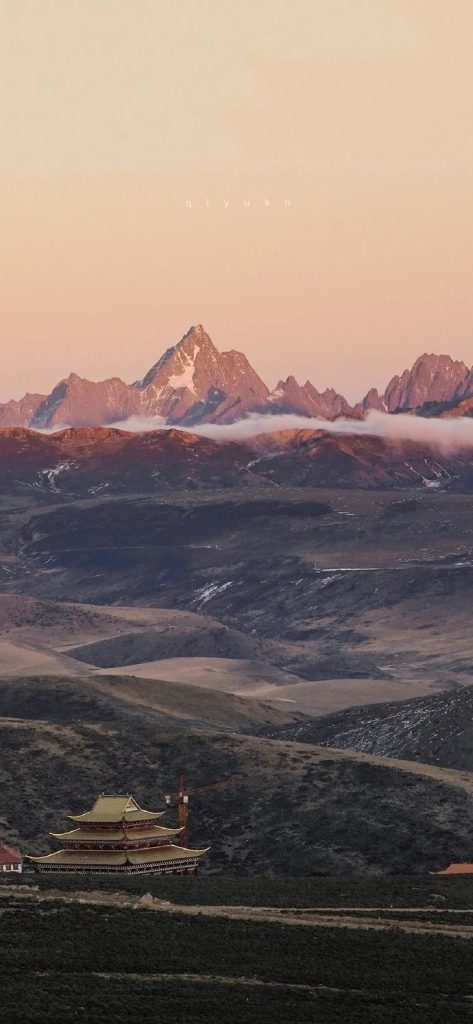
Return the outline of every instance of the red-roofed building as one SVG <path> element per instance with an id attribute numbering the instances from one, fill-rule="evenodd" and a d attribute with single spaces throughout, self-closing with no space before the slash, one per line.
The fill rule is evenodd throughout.
<path id="1" fill-rule="evenodd" d="M 0 872 L 14 872 L 21 873 L 23 869 L 23 859 L 19 851 L 4 844 L 0 844 Z"/>
<path id="2" fill-rule="evenodd" d="M 442 875 L 465 874 L 473 874 L 473 863 L 463 862 L 465 863 L 455 863 L 451 863 L 446 869 L 435 871 L 430 871 L 429 874 Z"/>

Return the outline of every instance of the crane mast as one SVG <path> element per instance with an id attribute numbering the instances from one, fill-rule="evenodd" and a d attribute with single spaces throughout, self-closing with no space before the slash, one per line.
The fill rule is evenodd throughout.
<path id="1" fill-rule="evenodd" d="M 205 786 L 189 790 L 186 785 L 185 777 L 182 771 L 179 778 L 178 790 L 176 794 L 165 794 L 165 806 L 177 805 L 179 824 L 183 831 L 181 833 L 181 841 L 186 847 L 188 843 L 188 832 L 189 796 L 202 795 L 224 786 L 231 784 L 233 780 L 230 778 L 218 781 Z"/>

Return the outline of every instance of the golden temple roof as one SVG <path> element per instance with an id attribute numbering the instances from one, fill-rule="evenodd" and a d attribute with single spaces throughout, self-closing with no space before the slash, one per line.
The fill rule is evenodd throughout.
<path id="1" fill-rule="evenodd" d="M 165 811 L 158 812 L 146 811 L 139 806 L 131 795 L 111 795 L 101 794 L 95 802 L 91 810 L 77 815 L 68 815 L 71 820 L 79 822 L 118 823 L 122 821 L 129 822 L 143 821 L 162 817 Z"/>
<path id="2" fill-rule="evenodd" d="M 129 831 L 122 827 L 115 829 L 101 831 L 97 830 L 87 831 L 86 827 L 79 827 L 63 833 L 50 833 L 51 837 L 63 842 L 83 841 L 93 843 L 105 841 L 117 842 L 159 838 L 172 838 L 183 831 L 183 827 L 168 828 L 151 824 L 142 828 L 134 828 Z"/>
<path id="3" fill-rule="evenodd" d="M 126 855 L 124 851 L 77 851 L 61 850 L 44 856 L 34 857 L 28 857 L 28 859 L 38 864 L 45 863 L 57 863 L 67 865 L 78 865 L 82 864 L 95 865 L 114 865 L 118 866 L 126 863 Z"/>
<path id="4" fill-rule="evenodd" d="M 43 856 L 27 858 L 32 861 L 39 864 L 50 863 L 54 864 L 75 865 L 119 866 L 139 864 L 165 862 L 190 858 L 199 857 L 208 852 L 209 848 L 201 850 L 193 850 L 169 845 L 171 846 L 122 851 L 94 851 L 62 850 Z"/>
<path id="5" fill-rule="evenodd" d="M 156 849 L 148 848 L 127 851 L 127 859 L 132 864 L 151 863 L 157 860 L 162 861 L 168 861 L 199 857 L 208 852 L 210 848 L 200 850 L 188 849 L 171 845 Z M 159 853 L 159 857 L 156 857 L 156 853 Z"/>

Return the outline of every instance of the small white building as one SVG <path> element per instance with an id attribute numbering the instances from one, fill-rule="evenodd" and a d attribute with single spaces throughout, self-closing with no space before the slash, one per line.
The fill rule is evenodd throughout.
<path id="1" fill-rule="evenodd" d="M 22 873 L 23 869 L 23 859 L 19 851 L 6 845 L 0 843 L 0 872 L 11 872 Z"/>

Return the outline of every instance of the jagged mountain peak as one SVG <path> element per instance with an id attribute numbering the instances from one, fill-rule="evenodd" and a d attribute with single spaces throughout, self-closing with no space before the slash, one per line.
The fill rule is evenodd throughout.
<path id="1" fill-rule="evenodd" d="M 137 381 L 134 386 L 145 389 L 165 377 L 166 371 L 170 371 L 171 377 L 176 370 L 178 376 L 180 371 L 183 377 L 185 368 L 190 366 L 195 367 L 195 361 L 200 352 L 205 356 L 213 361 L 219 355 L 218 351 L 201 324 L 190 327 L 186 334 L 174 345 L 167 348 L 163 354 L 141 380 Z M 187 382 L 182 386 L 189 386 Z"/>
<path id="2" fill-rule="evenodd" d="M 272 405 L 282 411 L 296 412 L 303 415 L 326 419 L 333 419 L 342 414 L 350 412 L 350 407 L 345 398 L 332 388 L 328 388 L 323 392 L 319 392 L 308 379 L 303 386 L 299 385 L 295 377 L 291 375 L 284 381 L 280 381 L 270 397 Z"/>
<path id="3" fill-rule="evenodd" d="M 224 420 L 237 418 L 254 409 L 258 409 L 269 393 L 266 386 L 256 373 L 244 354 L 235 350 L 220 352 L 202 326 L 198 324 L 192 327 L 175 346 L 170 347 L 135 387 L 143 393 L 143 401 L 147 411 L 164 416 L 170 422 L 192 423 L 202 420 L 214 419 L 221 415 Z"/>
<path id="4" fill-rule="evenodd" d="M 362 400 L 361 405 L 361 411 L 365 412 L 371 410 L 386 411 L 386 406 L 384 397 L 380 395 L 377 388 L 374 387 L 370 389 Z"/>
<path id="5" fill-rule="evenodd" d="M 209 343 L 214 347 L 210 337 L 205 330 L 202 324 L 199 323 L 190 327 L 187 333 L 183 338 L 181 342 L 182 344 L 186 339 L 195 337 L 202 339 L 205 343 Z"/>
<path id="6" fill-rule="evenodd" d="M 465 363 L 461 360 L 455 360 L 447 353 L 437 353 L 424 351 L 425 352 L 418 356 L 413 365 L 413 369 L 422 364 L 428 363 L 433 366 L 457 366 L 469 370 Z"/>
<path id="7" fill-rule="evenodd" d="M 191 326 L 187 332 L 175 346 L 171 347 L 170 352 L 183 352 L 192 356 L 196 355 L 197 351 L 209 354 L 214 357 L 220 355 L 216 347 L 201 323 L 196 325 Z"/>
<path id="8" fill-rule="evenodd" d="M 384 393 L 385 408 L 390 412 L 413 410 L 431 402 L 447 402 L 464 397 L 471 392 L 471 372 L 463 361 L 455 360 L 447 354 L 438 354 L 425 352 L 417 358 L 410 370 L 405 369 L 402 374 L 393 376 Z"/>

